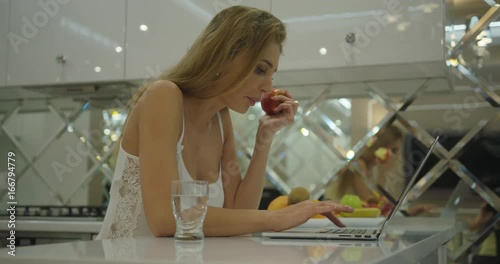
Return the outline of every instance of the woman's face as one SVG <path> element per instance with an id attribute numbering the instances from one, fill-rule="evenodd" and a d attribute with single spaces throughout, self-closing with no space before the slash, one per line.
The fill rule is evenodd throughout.
<path id="1" fill-rule="evenodd" d="M 272 83 L 272 77 L 277 68 L 279 62 L 280 50 L 279 45 L 273 43 L 264 48 L 258 60 L 257 66 L 247 80 L 242 84 L 240 88 L 227 94 L 222 94 L 222 100 L 229 109 L 241 113 L 246 113 L 251 105 L 252 106 L 261 99 L 262 94 L 270 92 L 273 88 Z M 229 71 L 225 73 L 221 80 L 221 84 L 229 83 L 237 77 L 237 76 L 246 66 L 249 60 L 248 55 L 244 52 L 235 58 L 229 67 Z"/>
<path id="2" fill-rule="evenodd" d="M 399 154 L 400 147 L 402 143 L 402 141 L 400 140 L 395 141 L 395 142 L 388 146 L 388 150 L 392 151 L 391 152 L 391 154 L 389 157 L 387 161 L 388 164 L 394 164 L 397 159 L 397 158 Z"/>

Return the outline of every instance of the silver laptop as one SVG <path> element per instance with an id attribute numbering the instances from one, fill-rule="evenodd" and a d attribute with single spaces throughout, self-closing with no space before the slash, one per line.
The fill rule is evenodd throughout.
<path id="1" fill-rule="evenodd" d="M 438 141 L 439 137 L 437 137 L 432 144 L 423 160 L 408 182 L 406 186 L 391 211 L 389 215 L 383 222 L 381 228 L 340 228 L 336 227 L 330 228 L 295 228 L 280 232 L 263 232 L 261 236 L 272 238 L 291 238 L 314 239 L 334 239 L 357 240 L 377 240 L 384 232 L 387 228 L 391 220 L 394 216 L 403 202 L 409 191 L 413 185 L 418 175 L 434 149 Z"/>

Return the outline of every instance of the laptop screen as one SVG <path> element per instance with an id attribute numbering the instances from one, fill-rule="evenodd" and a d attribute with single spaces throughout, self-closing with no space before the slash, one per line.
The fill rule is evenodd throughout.
<path id="1" fill-rule="evenodd" d="M 439 139 L 439 136 L 437 136 L 431 145 L 426 155 L 410 179 L 408 183 L 399 197 L 396 204 L 395 204 L 387 218 L 387 219 L 383 224 L 380 231 L 380 234 L 384 233 L 385 230 L 389 224 L 389 223 L 398 210 L 407 195 L 412 187 L 418 175 L 422 169 L 424 165 L 430 156 Z"/>

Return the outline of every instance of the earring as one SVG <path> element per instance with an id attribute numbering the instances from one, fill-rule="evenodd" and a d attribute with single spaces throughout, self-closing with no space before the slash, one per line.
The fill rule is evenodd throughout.
<path id="1" fill-rule="evenodd" d="M 221 72 L 220 71 L 216 73 L 216 77 L 219 77 Z"/>

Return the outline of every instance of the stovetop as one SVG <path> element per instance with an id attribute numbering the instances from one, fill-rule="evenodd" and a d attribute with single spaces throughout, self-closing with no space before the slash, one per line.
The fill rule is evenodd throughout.
<path id="1" fill-rule="evenodd" d="M 23 220 L 37 220 L 41 219 L 64 220 L 87 220 L 91 221 L 96 220 L 103 220 L 107 207 L 103 206 L 36 206 L 32 206 L 24 205 L 22 206 L 16 206 L 16 219 Z M 5 218 L 9 217 L 9 212 L 5 210 L 0 212 L 0 218 Z"/>

